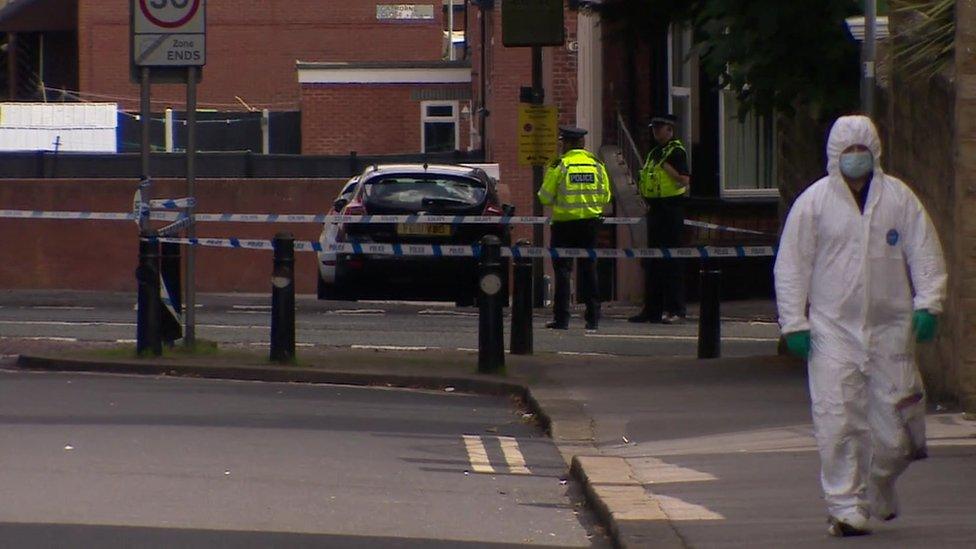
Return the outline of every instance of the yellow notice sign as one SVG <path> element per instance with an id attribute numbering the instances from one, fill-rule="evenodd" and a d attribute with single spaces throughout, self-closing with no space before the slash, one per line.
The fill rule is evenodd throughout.
<path id="1" fill-rule="evenodd" d="M 525 166 L 538 165 L 544 165 L 557 154 L 557 110 L 555 106 L 537 105 L 520 103 L 518 111 L 519 134 L 518 143 L 518 157 L 519 165 Z"/>

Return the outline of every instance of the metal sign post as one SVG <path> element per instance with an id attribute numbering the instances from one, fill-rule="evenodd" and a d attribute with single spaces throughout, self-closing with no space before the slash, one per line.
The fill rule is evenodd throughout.
<path id="1" fill-rule="evenodd" d="M 564 7 L 563 0 L 506 0 L 502 5 L 502 44 L 507 47 L 531 47 L 532 84 L 530 103 L 541 106 L 544 102 L 544 91 L 542 69 L 543 63 L 542 46 L 562 46 L 565 41 Z M 533 163 L 533 215 L 541 216 L 543 212 L 542 204 L 538 201 L 537 194 L 542 185 L 546 158 L 540 162 L 537 158 Z M 534 307 L 544 306 L 543 278 L 543 264 L 541 259 L 535 259 L 533 263 Z M 543 246 L 544 230 L 543 226 L 535 226 L 533 232 L 533 241 L 535 246 Z"/>
<path id="2" fill-rule="evenodd" d="M 864 12 L 865 34 L 862 44 L 861 58 L 862 70 L 862 76 L 860 93 L 861 97 L 861 110 L 868 116 L 874 116 L 874 100 L 876 81 L 876 36 L 877 14 L 877 0 L 864 0 Z"/>
<path id="3" fill-rule="evenodd" d="M 187 68 L 188 73 L 187 92 L 187 135 L 186 158 L 187 197 L 195 197 L 195 167 L 196 145 L 197 75 L 198 69 L 195 65 Z M 195 344 L 195 246 L 188 246 L 186 255 L 184 295 L 185 313 L 184 343 L 187 348 L 192 348 Z M 184 213 L 190 220 L 194 219 L 195 200 L 189 203 Z M 187 238 L 191 239 L 196 238 L 195 223 L 191 221 L 187 227 Z"/>
<path id="4" fill-rule="evenodd" d="M 151 115 L 149 89 L 152 81 L 187 83 L 187 142 L 186 153 L 187 201 L 184 207 L 186 223 L 171 228 L 175 231 L 184 226 L 189 239 L 196 236 L 194 223 L 197 83 L 200 77 L 200 69 L 206 62 L 206 0 L 132 0 L 130 7 L 130 45 L 132 74 L 138 74 L 142 89 L 142 160 L 144 181 L 149 181 L 149 127 Z M 190 245 L 186 254 L 184 294 L 185 312 L 184 344 L 191 348 L 195 343 L 195 249 Z M 149 189 L 147 184 L 143 191 L 143 200 L 149 201 Z M 148 217 L 139 227 L 144 232 L 148 230 Z"/>

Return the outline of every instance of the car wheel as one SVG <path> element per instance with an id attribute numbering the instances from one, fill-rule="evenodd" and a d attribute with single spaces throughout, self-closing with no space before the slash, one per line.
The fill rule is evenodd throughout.
<path id="1" fill-rule="evenodd" d="M 357 301 L 357 297 L 344 287 L 337 283 L 330 284 L 325 282 L 320 275 L 317 278 L 317 299 L 324 300 Z"/>

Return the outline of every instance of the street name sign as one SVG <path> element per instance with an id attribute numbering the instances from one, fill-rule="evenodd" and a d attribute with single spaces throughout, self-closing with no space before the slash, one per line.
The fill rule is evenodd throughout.
<path id="1" fill-rule="evenodd" d="M 133 65 L 140 67 L 189 67 L 206 65 L 206 17 L 205 0 L 132 0 L 132 47 Z"/>

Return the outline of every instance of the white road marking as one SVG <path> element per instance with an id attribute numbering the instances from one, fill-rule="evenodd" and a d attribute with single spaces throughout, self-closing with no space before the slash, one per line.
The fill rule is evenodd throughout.
<path id="1" fill-rule="evenodd" d="M 588 337 L 612 339 L 630 339 L 682 341 L 698 341 L 698 335 L 651 335 L 629 334 L 615 334 L 595 333 L 585 332 L 583 336 Z M 778 342 L 779 338 L 746 337 L 734 336 L 722 336 L 721 341 L 748 342 Z"/>
<path id="2" fill-rule="evenodd" d="M 381 309 L 338 309 L 336 310 L 328 311 L 324 314 L 347 315 L 351 316 L 358 315 L 381 315 L 385 314 L 385 310 Z"/>
<path id="3" fill-rule="evenodd" d="M 440 310 L 426 309 L 418 311 L 418 315 L 452 316 L 471 317 L 476 317 L 480 314 L 475 312 L 470 312 L 447 310 Z"/>
<path id="4" fill-rule="evenodd" d="M 136 325 L 133 323 L 100 322 L 88 321 L 18 321 L 0 320 L 0 324 L 10 325 L 57 326 L 101 326 L 124 327 L 131 327 Z"/>
<path id="5" fill-rule="evenodd" d="M 532 473 L 526 466 L 525 460 L 520 450 L 516 438 L 505 436 L 496 437 L 500 442 L 504 457 L 512 474 L 521 474 L 528 475 Z"/>
<path id="6" fill-rule="evenodd" d="M 564 351 L 560 351 L 556 353 L 560 355 L 577 356 L 589 356 L 610 357 L 617 356 L 610 354 L 606 353 L 592 352 L 582 352 Z"/>
<path id="7" fill-rule="evenodd" d="M 94 310 L 94 307 L 86 306 L 32 306 L 31 309 L 40 310 Z"/>
<path id="8" fill-rule="evenodd" d="M 115 342 L 124 344 L 137 343 L 137 339 L 116 339 Z"/>
<path id="9" fill-rule="evenodd" d="M 21 339 L 35 341 L 45 341 L 68 342 L 76 342 L 79 340 L 77 338 L 65 337 L 54 337 L 36 336 L 31 337 L 22 337 L 17 339 Z"/>
<path id="10" fill-rule="evenodd" d="M 20 321 L 0 320 L 0 325 L 47 326 L 99 327 L 135 327 L 137 323 L 117 322 L 81 321 Z M 203 324 L 197 324 L 196 328 L 225 329 L 250 329 L 267 330 L 270 325 L 225 325 Z"/>
<path id="11" fill-rule="evenodd" d="M 254 310 L 269 311 L 272 307 L 269 305 L 232 305 L 232 309 L 237 310 Z"/>
<path id="12" fill-rule="evenodd" d="M 440 347 L 414 346 L 404 346 L 382 345 L 351 345 L 351 349 L 380 350 L 391 350 L 414 351 L 436 350 Z"/>
<path id="13" fill-rule="evenodd" d="M 495 472 L 488 458 L 486 449 L 480 437 L 473 435 L 462 435 L 470 464 L 473 471 L 479 473 L 491 473 Z"/>

